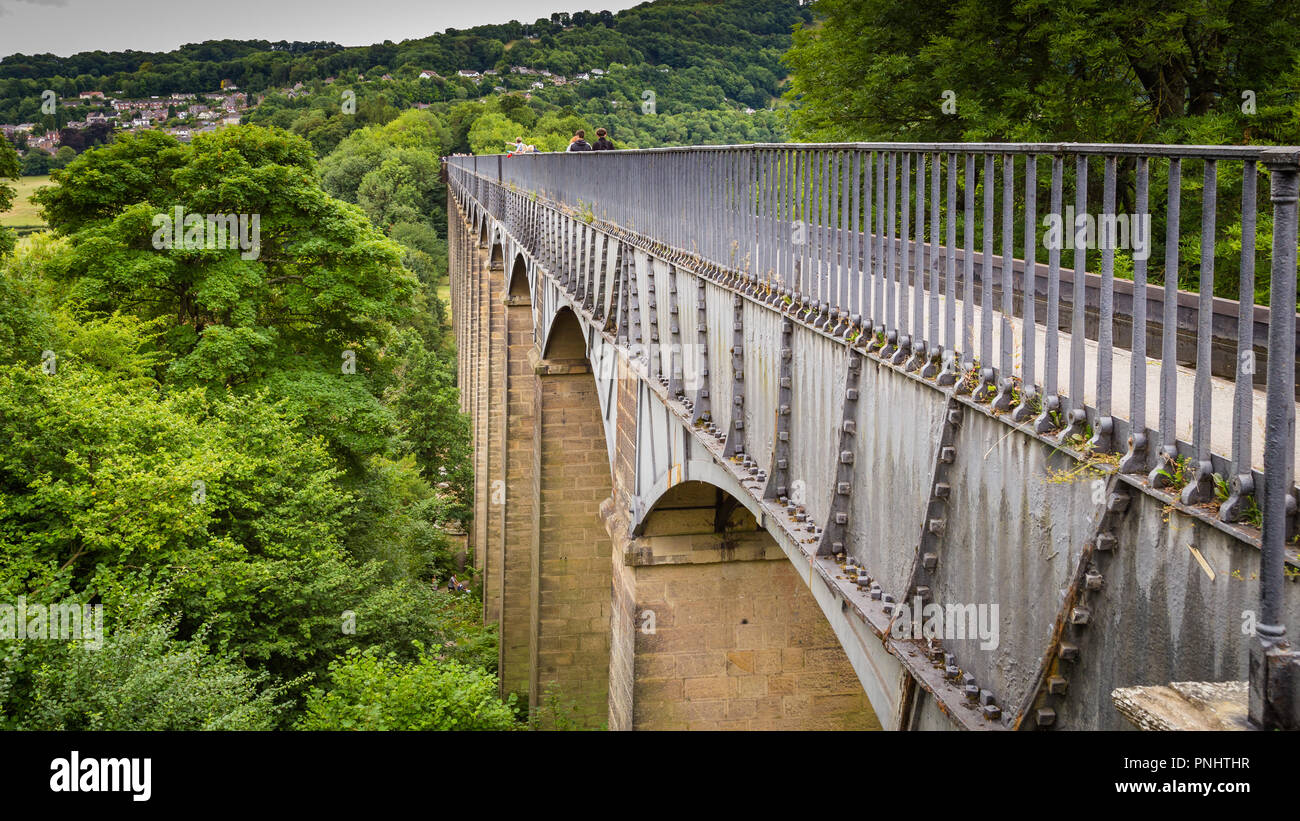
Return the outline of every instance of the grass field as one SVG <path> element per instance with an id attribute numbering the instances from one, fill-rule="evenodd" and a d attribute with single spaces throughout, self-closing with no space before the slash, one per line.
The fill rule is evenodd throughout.
<path id="1" fill-rule="evenodd" d="M 17 181 L 8 183 L 18 191 L 12 207 L 9 211 L 0 213 L 0 225 L 11 227 L 44 226 L 44 222 L 40 216 L 35 205 L 28 201 L 28 197 L 40 187 L 49 183 L 49 176 L 24 176 Z"/>

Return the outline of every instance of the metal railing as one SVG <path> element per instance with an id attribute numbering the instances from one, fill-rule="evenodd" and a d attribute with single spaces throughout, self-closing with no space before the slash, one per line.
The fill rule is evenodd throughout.
<path id="1" fill-rule="evenodd" d="M 854 143 L 756 145 L 448 158 L 454 184 L 495 210 L 510 191 L 533 194 L 589 219 L 601 220 L 741 275 L 751 293 L 803 315 L 827 332 L 859 342 L 894 362 L 1004 409 L 1012 419 L 1101 453 L 1122 453 L 1120 472 L 1148 474 L 1152 485 L 1177 492 L 1186 505 L 1220 501 L 1220 517 L 1229 522 L 1254 519 L 1262 530 L 1261 635 L 1281 637 L 1282 575 L 1295 504 L 1297 176 L 1300 148 L 1147 145 Z M 1214 399 L 1215 376 L 1231 383 L 1231 400 Z M 1230 430 L 1217 452 L 1212 446 L 1212 421 Z M 1251 430 L 1258 403 L 1263 408 L 1264 431 Z M 1127 374 L 1128 392 L 1116 393 L 1116 374 Z"/>

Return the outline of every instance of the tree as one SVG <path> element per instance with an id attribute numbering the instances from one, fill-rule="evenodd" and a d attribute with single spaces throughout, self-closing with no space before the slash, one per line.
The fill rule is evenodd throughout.
<path id="1" fill-rule="evenodd" d="M 56 177 L 59 187 L 43 189 L 37 197 L 54 229 L 77 235 L 69 253 L 53 263 L 52 274 L 68 283 L 86 306 L 106 312 L 126 308 L 145 318 L 174 317 L 166 339 L 174 378 L 188 384 L 250 386 L 286 361 L 307 362 L 320 373 L 341 374 L 340 359 L 356 359 L 355 372 L 364 375 L 381 367 L 379 352 L 391 323 L 403 315 L 416 279 L 401 267 L 401 249 L 374 230 L 357 207 L 332 199 L 318 187 L 311 147 L 303 139 L 255 126 L 232 126 L 198 138 L 188 147 L 164 141 L 118 143 L 83 154 Z M 204 215 L 242 215 L 240 248 L 216 248 L 173 242 L 175 233 L 192 229 L 169 225 L 177 208 L 204 223 Z M 97 185 L 106 173 L 120 170 L 125 179 L 115 184 Z"/>
<path id="2" fill-rule="evenodd" d="M 518 727 L 512 708 L 497 698 L 497 680 L 494 676 L 456 662 L 424 657 L 409 665 L 373 652 L 354 652 L 330 666 L 330 689 L 314 688 L 308 696 L 305 715 L 297 726 L 304 730 L 510 730 Z"/>
<path id="3" fill-rule="evenodd" d="M 417 340 L 408 340 L 402 363 L 402 378 L 397 388 L 390 392 L 388 399 L 396 414 L 405 446 L 415 457 L 425 478 L 432 483 L 445 485 L 448 495 L 454 502 L 446 515 L 465 523 L 469 521 L 472 499 L 472 473 L 468 417 L 460 412 L 454 358 L 439 356 L 437 352 L 428 350 Z"/>
<path id="4" fill-rule="evenodd" d="M 20 163 L 16 152 L 7 140 L 0 139 L 0 213 L 8 210 L 11 206 L 16 195 L 16 189 L 6 183 L 7 179 L 17 179 L 20 175 Z M 4 258 L 13 249 L 15 242 L 14 233 L 6 228 L 0 226 L 0 258 Z"/>
<path id="5" fill-rule="evenodd" d="M 21 176 L 43 176 L 50 172 L 52 163 L 50 155 L 41 149 L 29 149 L 23 157 L 21 165 Z"/>
<path id="6" fill-rule="evenodd" d="M 986 0 L 900 2 L 896 0 L 820 0 L 815 7 L 824 20 L 817 27 L 798 27 L 786 60 L 793 70 L 790 97 L 800 102 L 793 119 L 798 137 L 822 140 L 914 140 L 1150 142 L 1176 138 L 1187 119 L 1215 114 L 1238 121 L 1236 140 L 1248 125 L 1240 109 L 1242 90 L 1251 89 L 1262 99 L 1278 99 L 1286 90 L 1280 79 L 1295 65 L 1300 29 L 1300 7 L 1261 0 L 1229 0 L 1208 4 L 1199 0 L 1145 0 L 1120 6 L 1092 0 L 1069 5 Z M 1268 137 L 1294 143 L 1299 134 L 1272 133 Z"/>
<path id="7" fill-rule="evenodd" d="M 0 726 L 9 729 L 59 731 L 265 730 L 272 729 L 285 705 L 275 703 L 281 688 L 260 689 L 261 679 L 236 662 L 211 652 L 202 642 L 177 640 L 171 636 L 179 620 L 175 616 L 157 618 L 158 598 L 147 599 L 135 613 L 127 613 L 103 639 L 103 646 L 95 649 L 78 642 L 16 642 L 0 667 Z M 29 692 L 31 698 L 15 698 Z"/>
<path id="8" fill-rule="evenodd" d="M 76 150 L 67 145 L 63 145 L 57 150 L 53 159 L 50 165 L 51 169 L 60 169 L 66 167 L 77 155 Z"/>
<path id="9" fill-rule="evenodd" d="M 468 134 L 471 151 L 481 154 L 488 153 L 503 153 L 513 146 L 515 139 L 526 133 L 526 129 L 522 125 L 511 120 L 502 114 L 491 112 L 478 117 L 474 122 Z"/>
<path id="10" fill-rule="evenodd" d="M 17 190 L 4 181 L 11 179 L 18 179 L 20 175 L 20 162 L 16 151 L 8 141 L 0 139 L 0 212 L 7 211 L 12 206 Z"/>

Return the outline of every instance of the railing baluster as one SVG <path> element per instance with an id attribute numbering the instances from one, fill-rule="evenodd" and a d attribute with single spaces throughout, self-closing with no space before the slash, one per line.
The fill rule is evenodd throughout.
<path id="1" fill-rule="evenodd" d="M 916 159 L 915 225 L 913 289 L 913 318 L 911 326 L 912 339 L 911 346 L 914 353 L 923 349 L 925 294 L 925 187 L 926 183 L 925 168 L 926 154 L 917 152 Z"/>
<path id="2" fill-rule="evenodd" d="M 1176 469 L 1177 447 L 1176 415 L 1177 389 L 1177 295 L 1181 206 L 1181 160 L 1176 157 L 1170 159 L 1167 185 L 1168 195 L 1163 302 L 1162 307 L 1162 342 L 1160 398 L 1160 418 L 1161 450 L 1159 463 L 1152 469 L 1149 479 L 1153 487 L 1160 488 L 1172 485 L 1171 475 Z"/>
<path id="3" fill-rule="evenodd" d="M 1036 207 L 1037 185 L 1037 155 L 1031 154 L 1026 157 L 1025 180 L 1024 261 L 1022 295 L 1022 349 L 1021 376 L 1021 401 L 1013 416 L 1014 421 L 1026 421 L 1032 412 L 1031 398 L 1037 396 L 1036 345 L 1036 270 L 1037 220 Z"/>
<path id="4" fill-rule="evenodd" d="M 993 248 L 994 226 L 994 196 L 996 188 L 994 180 L 994 155 L 990 153 L 984 153 L 982 245 L 983 261 L 981 279 L 981 299 L 980 384 L 976 395 L 979 400 L 987 399 L 986 389 L 990 384 L 993 371 L 993 317 L 995 310 L 993 304 Z"/>
<path id="5" fill-rule="evenodd" d="M 956 292 L 956 267 L 955 260 L 957 237 L 957 208 L 956 199 L 958 168 L 958 153 L 948 153 L 947 182 L 946 246 L 945 263 L 945 294 L 946 300 L 944 345 L 945 355 L 952 356 L 956 353 L 956 317 L 957 305 Z"/>
<path id="6" fill-rule="evenodd" d="M 886 255 L 884 235 L 885 229 L 885 214 L 888 206 L 885 183 L 886 157 L 884 152 L 876 151 L 876 214 L 874 242 L 876 250 L 873 279 L 875 290 L 875 297 L 872 314 L 873 332 L 882 331 L 885 323 L 885 290 L 884 279 L 886 271 Z"/>
<path id="7" fill-rule="evenodd" d="M 941 154 L 934 153 L 931 162 L 929 252 L 928 258 L 929 274 L 928 326 L 926 344 L 926 354 L 930 361 L 929 370 L 923 372 L 925 376 L 934 377 L 938 372 L 936 356 L 940 346 L 939 327 L 939 270 L 941 182 Z"/>
<path id="8" fill-rule="evenodd" d="M 810 299 L 815 287 L 816 247 L 817 241 L 815 220 L 816 216 L 816 153 L 811 151 L 802 152 L 801 163 L 802 178 L 800 200 L 803 224 L 803 262 L 800 273 L 800 291 L 804 299 Z"/>
<path id="9" fill-rule="evenodd" d="M 897 331 L 894 319 L 895 300 L 894 293 L 894 280 L 896 268 L 897 248 L 895 237 L 895 217 L 897 205 L 896 190 L 897 155 L 894 151 L 889 154 L 887 221 L 888 260 L 885 271 L 885 312 L 883 318 L 886 336 Z"/>
<path id="10" fill-rule="evenodd" d="M 898 348 L 900 352 L 911 344 L 911 327 L 907 321 L 907 299 L 911 294 L 911 273 L 909 269 L 911 258 L 911 237 L 909 233 L 911 210 L 911 153 L 905 153 L 902 157 L 902 190 L 898 207 L 901 211 L 898 227 L 898 244 L 902 252 L 902 259 L 898 269 Z"/>
<path id="11" fill-rule="evenodd" d="M 1087 251 L 1086 221 L 1088 214 L 1087 190 L 1088 184 L 1088 157 L 1080 154 L 1076 159 L 1075 185 L 1076 189 L 1074 223 L 1068 227 L 1072 233 L 1074 250 L 1070 364 L 1069 412 L 1067 419 L 1068 425 L 1062 438 L 1071 438 L 1083 435 L 1086 420 L 1085 397 L 1085 298 Z"/>
<path id="12" fill-rule="evenodd" d="M 1252 456 L 1253 375 L 1255 371 L 1255 357 L 1253 348 L 1254 311 L 1257 168 L 1254 159 L 1243 162 L 1241 238 L 1241 255 L 1239 275 L 1238 332 L 1236 354 L 1233 411 L 1233 436 L 1229 497 L 1220 506 L 1220 518 L 1230 522 L 1240 521 L 1244 517 L 1246 497 L 1253 497 Z"/>
<path id="13" fill-rule="evenodd" d="M 1104 158 L 1102 211 L 1099 228 L 1102 256 L 1098 338 L 1097 381 L 1097 418 L 1091 442 L 1095 450 L 1104 452 L 1112 449 L 1113 421 L 1111 417 L 1112 368 L 1113 346 L 1113 291 L 1115 246 L 1117 241 L 1115 208 L 1117 159 L 1113 154 Z"/>
<path id="14" fill-rule="evenodd" d="M 976 184 L 975 155 L 971 153 L 966 155 L 965 162 L 964 243 L 963 278 L 963 332 L 961 353 L 964 369 L 970 368 L 975 361 L 974 334 L 974 304 L 975 300 L 974 279 L 974 203 Z"/>
<path id="15" fill-rule="evenodd" d="M 994 402 L 994 407 L 1004 410 L 1010 409 L 1012 402 L 1013 350 L 1012 329 L 1014 289 L 1013 282 L 1014 240 L 1014 179 L 1015 167 L 1013 155 L 1002 154 L 1003 181 L 1002 240 L 1001 246 L 1002 300 L 1000 331 L 999 393 Z"/>
<path id="16" fill-rule="evenodd" d="M 831 209 L 833 201 L 832 191 L 834 176 L 833 164 L 834 156 L 832 151 L 827 150 L 822 152 L 822 163 L 820 171 L 820 187 L 821 203 L 819 216 L 820 236 L 820 260 L 817 298 L 819 302 L 819 308 L 824 308 L 830 301 L 831 262 L 833 242 L 833 235 Z"/>
<path id="17" fill-rule="evenodd" d="M 847 321 L 851 310 L 851 302 L 849 294 L 849 237 L 850 225 L 849 212 L 852 202 L 849 180 L 851 161 L 850 154 L 840 151 L 840 218 L 838 268 L 836 304 L 843 321 Z M 840 328 L 844 327 L 841 323 Z"/>
<path id="18" fill-rule="evenodd" d="M 863 294 L 862 253 L 861 212 L 863 183 L 862 152 L 855 150 L 852 154 L 852 162 L 851 177 L 852 181 L 851 230 L 851 269 L 852 275 L 850 317 L 864 317 Z M 867 198 L 869 211 L 869 188 Z"/>
<path id="19" fill-rule="evenodd" d="M 1215 491 L 1214 476 L 1210 447 L 1211 421 L 1210 417 L 1212 309 L 1214 294 L 1214 258 L 1217 198 L 1217 160 L 1205 159 L 1204 164 L 1204 177 L 1202 197 L 1201 261 L 1199 282 L 1196 367 L 1193 391 L 1193 436 L 1197 462 L 1195 476 L 1183 490 L 1182 499 L 1185 504 L 1195 504 L 1213 500 Z"/>
<path id="20" fill-rule="evenodd" d="M 1148 445 L 1146 433 L 1146 403 L 1147 259 L 1152 247 L 1152 238 L 1148 214 L 1149 182 L 1149 165 L 1147 157 L 1137 157 L 1135 166 L 1136 210 L 1130 232 L 1133 239 L 1133 290 L 1132 331 L 1130 340 L 1131 358 L 1130 391 L 1130 426 L 1129 449 L 1119 467 L 1123 473 L 1139 473 L 1145 470 Z"/>

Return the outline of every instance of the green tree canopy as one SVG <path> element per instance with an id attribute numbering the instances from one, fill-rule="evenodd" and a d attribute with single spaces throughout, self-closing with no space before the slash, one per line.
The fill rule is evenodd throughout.
<path id="1" fill-rule="evenodd" d="M 987 0 L 901 2 L 897 0 L 818 0 L 813 9 L 822 18 L 816 26 L 799 26 L 785 61 L 794 69 L 790 96 L 801 103 L 793 116 L 798 137 L 819 140 L 905 140 L 1176 142 L 1197 128 L 1187 120 L 1218 116 L 1220 141 L 1299 141 L 1296 97 L 1287 76 L 1296 69 L 1300 36 L 1300 6 L 1257 0 L 1141 0 L 1121 5 L 1092 0 L 1072 4 Z M 1256 96 L 1259 116 L 1247 116 L 1241 108 L 1247 90 Z"/>

